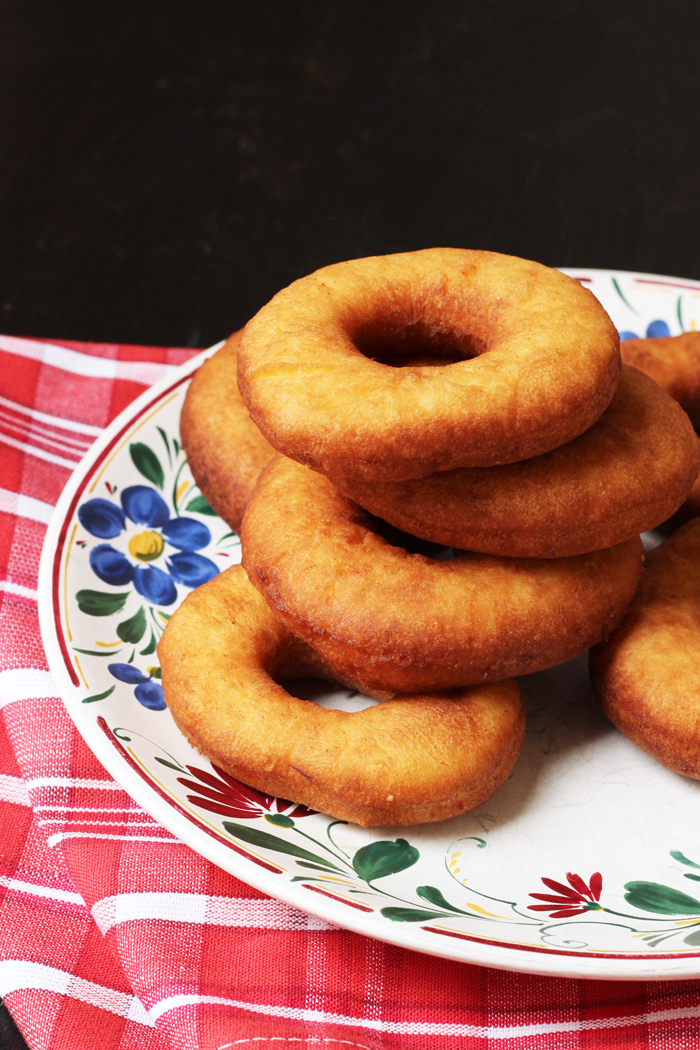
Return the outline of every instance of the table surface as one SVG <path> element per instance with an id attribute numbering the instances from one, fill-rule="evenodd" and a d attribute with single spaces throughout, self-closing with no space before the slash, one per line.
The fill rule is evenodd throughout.
<path id="1" fill-rule="evenodd" d="M 676 0 L 659 5 L 628 0 L 492 0 L 491 4 L 450 0 L 427 5 L 420 0 L 255 0 L 158 0 L 97 4 L 84 0 L 0 0 L 3 27 L 0 50 L 0 332 L 28 336 L 205 347 L 239 327 L 281 287 L 320 266 L 343 259 L 440 245 L 483 248 L 529 257 L 547 264 L 629 269 L 700 278 L 700 69 L 696 56 L 700 7 Z M 22 1041 L 0 1027 L 0 1045 L 14 1050 Z"/>

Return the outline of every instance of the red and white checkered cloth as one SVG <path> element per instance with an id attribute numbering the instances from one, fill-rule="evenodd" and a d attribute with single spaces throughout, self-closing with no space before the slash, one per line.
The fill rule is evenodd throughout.
<path id="1" fill-rule="evenodd" d="M 403 1048 L 419 1050 L 551 1050 L 576 1047 L 685 1048 L 700 1044 L 700 983 L 589 982 L 532 977 L 447 962 L 369 940 L 307 916 L 239 882 L 190 851 L 141 811 L 105 772 L 80 739 L 57 696 L 42 649 L 37 618 L 37 570 L 46 524 L 68 476 L 99 431 L 148 385 L 191 356 L 192 351 L 0 338 L 0 992 L 32 1050 L 221 1050 Z"/>

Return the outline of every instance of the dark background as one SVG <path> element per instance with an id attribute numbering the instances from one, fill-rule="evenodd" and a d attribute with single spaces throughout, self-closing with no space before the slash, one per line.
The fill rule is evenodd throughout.
<path id="1" fill-rule="evenodd" d="M 0 0 L 0 331 L 23 336 L 205 347 L 239 327 L 282 286 L 322 265 L 352 257 L 440 245 L 493 249 L 557 265 L 634 269 L 700 279 L 700 61 L 700 3 L 677 0 L 330 0 L 59 0 Z M 1 1031 L 0 1047 L 20 1046 Z"/>
<path id="2" fill-rule="evenodd" d="M 319 266 L 352 257 L 439 245 L 485 248 L 531 257 L 547 264 L 637 269 L 700 279 L 700 137 L 698 133 L 700 4 L 695 2 L 627 0 L 319 0 L 122 0 L 116 3 L 75 0 L 0 0 L 0 332 L 58 338 L 205 346 L 240 326 L 281 287 Z"/>

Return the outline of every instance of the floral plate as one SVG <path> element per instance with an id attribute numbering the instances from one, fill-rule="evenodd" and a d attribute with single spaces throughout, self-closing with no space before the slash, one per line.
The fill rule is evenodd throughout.
<path id="1" fill-rule="evenodd" d="M 40 622 L 50 666 L 75 726 L 110 773 L 147 812 L 196 851 L 243 880 L 322 919 L 404 947 L 467 962 L 557 976 L 629 979 L 696 977 L 700 969 L 700 784 L 665 770 L 618 733 L 597 708 L 589 687 L 585 657 L 520 680 L 529 711 L 526 743 L 513 775 L 496 796 L 472 813 L 436 825 L 363 829 L 246 788 L 201 757 L 178 732 L 164 704 L 155 646 L 171 614 L 189 590 L 240 559 L 239 540 L 213 512 L 193 482 L 179 439 L 179 415 L 189 379 L 211 349 L 141 396 L 103 433 L 70 479 L 46 535 L 40 575 Z M 632 273 L 569 270 L 599 297 L 624 336 L 675 334 L 700 325 L 700 283 Z M 352 711 L 366 701 L 340 688 L 308 699 Z"/>

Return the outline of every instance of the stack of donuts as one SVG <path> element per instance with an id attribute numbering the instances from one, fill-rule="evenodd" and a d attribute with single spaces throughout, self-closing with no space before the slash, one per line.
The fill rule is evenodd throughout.
<path id="1" fill-rule="evenodd" d="M 216 511 L 241 535 L 243 562 L 191 594 L 172 618 L 158 648 L 165 696 L 176 722 L 191 742 L 225 771 L 258 789 L 364 825 L 398 825 L 440 820 L 473 809 L 493 794 L 513 769 L 524 735 L 524 711 L 514 677 L 566 661 L 606 638 L 622 618 L 637 586 L 643 557 L 639 533 L 668 519 L 683 502 L 699 471 L 698 440 L 684 411 L 645 374 L 621 363 L 617 332 L 599 302 L 575 280 L 533 262 L 487 252 L 434 249 L 331 265 L 285 288 L 199 370 L 190 388 L 180 424 L 193 476 Z M 281 683 L 303 675 L 345 683 L 383 702 L 354 713 L 327 709 L 292 696 Z"/>

